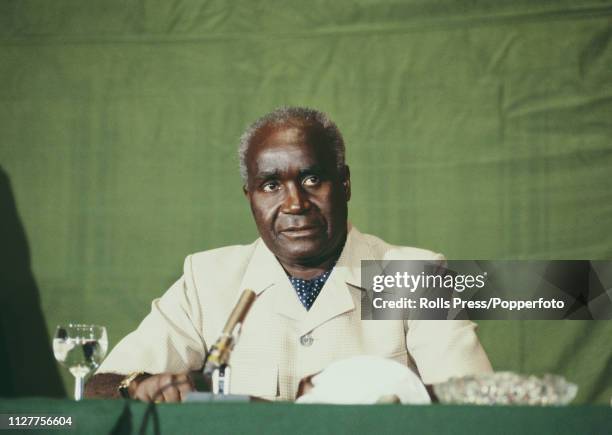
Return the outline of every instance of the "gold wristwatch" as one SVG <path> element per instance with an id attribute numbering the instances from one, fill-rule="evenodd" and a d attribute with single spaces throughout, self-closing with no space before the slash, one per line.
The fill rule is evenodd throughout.
<path id="1" fill-rule="evenodd" d="M 122 397 L 128 399 L 130 398 L 129 389 L 131 383 L 137 378 L 142 375 L 147 374 L 141 371 L 139 372 L 133 372 L 126 376 L 120 383 L 118 387 L 119 392 Z"/>

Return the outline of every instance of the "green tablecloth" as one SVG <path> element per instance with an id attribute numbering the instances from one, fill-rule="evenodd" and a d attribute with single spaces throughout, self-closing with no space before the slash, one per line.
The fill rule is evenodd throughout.
<path id="1" fill-rule="evenodd" d="M 139 433 L 144 417 L 149 409 L 146 433 L 177 434 L 183 433 L 224 434 L 258 433 L 287 435 L 331 433 L 360 433 L 377 435 L 391 433 L 472 434 L 476 433 L 513 434 L 612 434 L 612 408 L 601 406 L 539 407 L 485 407 L 437 405 L 429 406 L 378 405 L 370 406 L 295 405 L 290 403 L 220 403 L 151 405 L 135 402 L 113 401 L 86 401 L 79 403 L 66 400 L 33 399 L 0 400 L 0 414 L 59 414 L 73 417 L 74 428 L 69 433 L 116 433 L 120 434 Z"/>

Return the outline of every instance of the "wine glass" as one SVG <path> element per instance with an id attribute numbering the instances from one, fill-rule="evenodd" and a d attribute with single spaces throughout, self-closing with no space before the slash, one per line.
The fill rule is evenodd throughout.
<path id="1" fill-rule="evenodd" d="M 93 370 L 97 369 L 106 354 L 108 346 L 107 332 L 105 327 L 96 325 L 78 324 L 70 324 L 64 325 L 59 325 L 56 329 L 53 341 L 53 348 L 55 359 L 68 369 L 75 378 L 74 398 L 77 402 L 82 399 L 85 377 Z"/>

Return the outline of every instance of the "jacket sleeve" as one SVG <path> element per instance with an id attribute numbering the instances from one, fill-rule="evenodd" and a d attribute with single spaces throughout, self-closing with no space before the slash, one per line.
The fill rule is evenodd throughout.
<path id="1" fill-rule="evenodd" d="M 407 342 L 408 350 L 415 362 L 424 384 L 431 384 L 444 381 L 451 377 L 458 377 L 471 374 L 492 372 L 492 368 L 488 358 L 476 335 L 476 326 L 473 322 L 465 320 L 416 320 L 407 322 Z"/>
<path id="2" fill-rule="evenodd" d="M 198 296 L 190 272 L 190 256 L 185 263 L 185 273 L 161 298 L 155 299 L 152 303 L 150 312 L 135 330 L 122 339 L 115 347 L 98 369 L 97 373 L 113 372 L 125 374 L 136 371 L 145 371 L 151 373 L 173 372 L 178 373 L 201 368 L 206 350 L 201 333 L 202 322 Z"/>
<path id="3" fill-rule="evenodd" d="M 405 322 L 405 328 L 407 332 L 407 344 L 408 350 L 415 362 L 423 382 L 427 384 L 442 382 L 452 377 L 459 377 L 472 374 L 493 372 L 492 367 L 476 333 L 477 325 L 469 320 L 414 320 Z M 442 265 L 446 265 L 446 258 L 441 254 L 435 254 L 433 260 Z"/>

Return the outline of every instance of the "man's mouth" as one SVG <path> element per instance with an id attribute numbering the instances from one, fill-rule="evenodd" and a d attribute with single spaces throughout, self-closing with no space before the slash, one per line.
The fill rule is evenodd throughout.
<path id="1" fill-rule="evenodd" d="M 311 237 L 317 235 L 321 230 L 321 226 L 311 225 L 306 225 L 302 226 L 293 226 L 285 228 L 280 231 L 284 236 L 291 238 L 296 238 Z"/>

